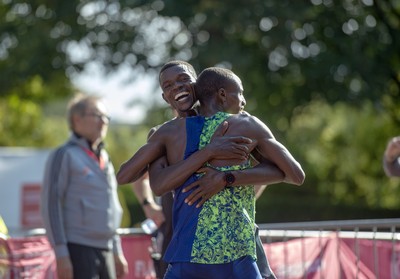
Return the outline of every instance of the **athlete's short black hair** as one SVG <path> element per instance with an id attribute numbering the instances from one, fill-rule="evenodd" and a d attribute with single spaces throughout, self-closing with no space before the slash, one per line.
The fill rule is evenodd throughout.
<path id="1" fill-rule="evenodd" d="M 197 78 L 197 74 L 193 66 L 189 63 L 185 61 L 179 60 L 173 60 L 164 64 L 160 70 L 159 75 L 159 80 L 160 82 L 160 77 L 162 73 L 162 72 L 171 67 L 176 66 L 186 66 L 188 70 L 193 76 L 195 78 Z"/>
<path id="2" fill-rule="evenodd" d="M 217 67 L 211 67 L 203 70 L 199 75 L 195 85 L 195 89 L 198 100 L 202 103 L 210 98 L 216 94 L 220 88 L 226 88 L 234 82 L 236 82 L 235 75 L 231 70 L 223 68 Z"/>

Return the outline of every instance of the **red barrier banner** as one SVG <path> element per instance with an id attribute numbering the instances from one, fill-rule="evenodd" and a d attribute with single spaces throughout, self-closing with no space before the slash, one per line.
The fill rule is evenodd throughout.
<path id="1" fill-rule="evenodd" d="M 337 237 L 335 232 L 331 236 L 318 238 L 307 238 L 291 240 L 284 242 L 263 244 L 272 269 L 278 278 L 293 279 L 314 279 L 320 278 L 335 279 L 339 278 L 344 279 L 370 279 L 374 278 L 389 279 L 396 279 L 400 278 L 400 245 L 391 241 L 358 239 L 346 239 Z"/>
<path id="2" fill-rule="evenodd" d="M 45 235 L 36 237 L 0 239 L 0 279 L 57 279 L 55 255 Z M 149 249 L 151 242 L 149 235 L 141 236 L 122 236 L 122 247 L 129 266 L 129 274 L 123 279 L 155 279 L 155 274 L 152 261 L 150 256 Z"/>
<path id="3" fill-rule="evenodd" d="M 121 238 L 122 242 L 122 245 L 125 257 L 128 262 L 129 270 L 128 275 L 123 279 L 154 279 L 156 275 L 154 269 L 152 260 L 150 256 L 149 248 L 151 245 L 151 238 L 147 234 L 142 236 L 125 236 Z"/>
<path id="4" fill-rule="evenodd" d="M 0 239 L 0 250 L 4 251 L 0 255 L 0 270 L 1 278 L 8 279 L 32 278 L 39 279 L 51 279 L 55 278 L 56 270 L 55 257 L 52 249 L 46 237 L 31 237 L 27 238 Z"/>
<path id="5" fill-rule="evenodd" d="M 335 233 L 327 237 L 298 239 L 264 245 L 271 267 L 278 278 L 293 279 L 339 279 L 351 279 L 355 278 L 362 279 L 378 278 L 383 279 L 400 279 L 400 244 L 393 241 L 338 238 Z M 54 254 L 45 236 L 40 237 L 14 238 L 5 240 L 0 238 L 0 279 L 56 279 L 56 266 Z M 122 236 L 122 244 L 125 256 L 129 265 L 129 274 L 123 279 L 154 279 L 155 275 L 152 261 L 149 250 L 151 243 L 150 237 L 146 235 Z"/>
<path id="6" fill-rule="evenodd" d="M 25 228 L 35 228 L 43 226 L 43 223 L 40 210 L 41 194 L 41 184 L 36 184 L 30 183 L 28 184 L 23 184 L 21 190 L 21 203 L 20 201 L 21 209 L 21 225 Z"/>

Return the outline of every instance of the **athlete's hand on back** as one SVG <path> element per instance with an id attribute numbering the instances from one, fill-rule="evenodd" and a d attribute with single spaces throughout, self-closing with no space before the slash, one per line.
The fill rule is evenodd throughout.
<path id="1" fill-rule="evenodd" d="M 224 189 L 225 185 L 226 185 L 224 172 L 215 169 L 210 167 L 205 167 L 198 170 L 198 172 L 203 174 L 198 180 L 192 183 L 183 189 L 183 192 L 188 192 L 193 188 L 197 187 L 184 201 L 190 205 L 193 205 L 198 199 L 199 201 L 196 207 L 202 206 L 206 201 L 219 192 Z"/>
<path id="2" fill-rule="evenodd" d="M 205 149 L 209 149 L 212 154 L 214 159 L 221 159 L 228 160 L 230 159 L 243 160 L 247 159 L 249 154 L 256 145 L 256 142 L 246 137 L 240 136 L 223 136 L 228 128 L 228 122 L 224 121 L 217 129 L 214 134 L 209 144 L 204 147 Z"/>

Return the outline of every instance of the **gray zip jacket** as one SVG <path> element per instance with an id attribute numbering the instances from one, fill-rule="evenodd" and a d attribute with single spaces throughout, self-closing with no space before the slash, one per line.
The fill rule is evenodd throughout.
<path id="1" fill-rule="evenodd" d="M 122 211 L 117 192 L 117 184 L 114 169 L 105 150 L 101 150 L 101 156 L 104 161 L 104 168 L 101 169 L 99 163 L 88 154 L 89 146 L 85 139 L 72 135 L 69 140 L 50 154 L 46 165 L 43 183 L 41 209 L 47 236 L 54 250 L 57 257 L 68 256 L 67 242 L 103 249 L 112 250 L 116 253 L 122 253 L 121 242 L 116 230 L 120 226 Z"/>

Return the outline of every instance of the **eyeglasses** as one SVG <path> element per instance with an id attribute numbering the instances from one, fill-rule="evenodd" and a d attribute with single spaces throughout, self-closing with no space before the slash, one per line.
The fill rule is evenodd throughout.
<path id="1" fill-rule="evenodd" d="M 84 116 L 88 116 L 95 117 L 104 122 L 105 123 L 109 123 L 111 121 L 111 117 L 107 115 L 103 114 L 95 113 L 87 113 L 89 114 L 84 114 Z"/>

